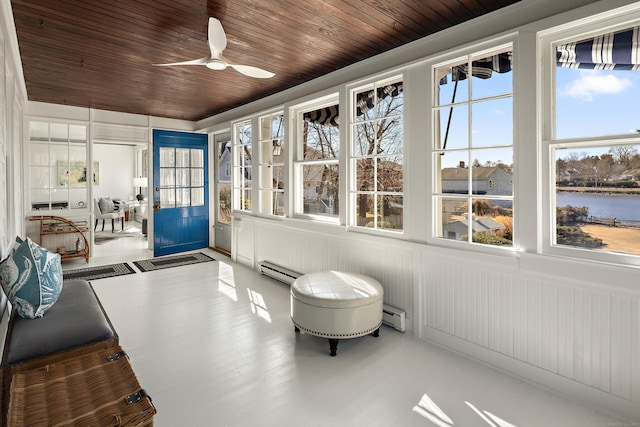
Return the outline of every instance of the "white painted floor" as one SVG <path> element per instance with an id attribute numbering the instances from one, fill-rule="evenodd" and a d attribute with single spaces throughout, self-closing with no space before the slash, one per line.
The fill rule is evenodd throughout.
<path id="1" fill-rule="evenodd" d="M 489 426 L 495 427 L 588 426 L 598 427 L 627 425 L 608 416 L 411 336 L 383 326 L 379 339 L 369 336 L 339 342 L 337 357 L 329 357 L 327 340 L 308 335 L 296 335 L 289 316 L 289 287 L 232 262 L 225 256 L 209 250 L 202 250 L 218 261 L 92 281 L 93 285 L 120 337 L 121 344 L 130 356 L 133 367 L 143 387 L 149 392 L 158 411 L 154 420 L 157 427 L 228 426 Z M 97 246 L 89 266 L 151 258 L 145 238 L 123 238 Z M 86 266 L 83 260 L 68 260 L 63 263 L 64 270 Z"/>

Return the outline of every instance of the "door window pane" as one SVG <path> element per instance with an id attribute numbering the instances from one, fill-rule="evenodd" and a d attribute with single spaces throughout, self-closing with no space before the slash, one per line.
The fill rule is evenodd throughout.
<path id="1" fill-rule="evenodd" d="M 231 217 L 232 203 L 231 196 L 232 192 L 231 183 L 231 141 L 222 141 L 217 143 L 217 172 L 216 177 L 217 181 L 217 221 L 226 224 L 231 224 Z"/>
<path id="2" fill-rule="evenodd" d="M 161 147 L 160 152 L 161 167 L 160 165 L 161 207 L 184 207 L 204 205 L 204 170 L 202 163 L 204 160 L 204 150 L 200 149 L 166 148 Z M 194 167 L 192 161 L 198 162 L 198 166 Z M 196 195 L 196 199 L 192 199 L 192 195 Z"/>
<path id="3" fill-rule="evenodd" d="M 159 163 L 160 167 L 171 167 L 175 166 L 175 149 L 162 147 L 160 149 L 160 156 Z"/>
<path id="4" fill-rule="evenodd" d="M 192 188 L 191 191 L 191 206 L 203 206 L 205 201 L 204 196 L 204 188 Z"/>
<path id="5" fill-rule="evenodd" d="M 173 188 L 164 189 L 160 188 L 160 198 L 161 208 L 176 208 L 176 202 L 175 189 Z"/>
<path id="6" fill-rule="evenodd" d="M 204 186 L 204 169 L 191 169 L 191 186 L 196 187 Z"/>

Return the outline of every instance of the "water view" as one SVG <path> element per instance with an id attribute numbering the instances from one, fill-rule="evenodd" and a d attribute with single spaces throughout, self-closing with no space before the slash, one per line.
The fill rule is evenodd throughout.
<path id="1" fill-rule="evenodd" d="M 582 193 L 558 192 L 556 196 L 557 206 L 563 206 L 570 205 L 576 207 L 587 206 L 590 216 L 609 218 L 616 218 L 620 220 L 640 221 L 640 195 L 618 195 L 602 194 Z"/>

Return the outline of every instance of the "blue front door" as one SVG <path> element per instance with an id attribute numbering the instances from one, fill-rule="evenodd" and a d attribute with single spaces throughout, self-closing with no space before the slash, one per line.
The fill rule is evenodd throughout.
<path id="1" fill-rule="evenodd" d="M 154 216 L 154 256 L 159 256 L 208 247 L 209 243 L 208 149 L 208 136 L 204 134 L 157 130 L 153 130 L 153 157 L 154 165 L 153 188 Z"/>

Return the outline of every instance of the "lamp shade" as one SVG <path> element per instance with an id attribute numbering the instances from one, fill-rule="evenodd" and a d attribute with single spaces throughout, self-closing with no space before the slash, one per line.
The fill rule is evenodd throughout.
<path id="1" fill-rule="evenodd" d="M 133 180 L 133 186 L 136 187 L 146 187 L 148 186 L 148 182 L 147 178 L 141 177 L 134 177 Z"/>

